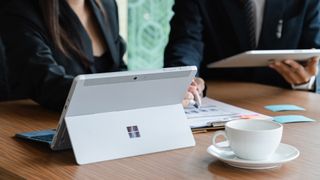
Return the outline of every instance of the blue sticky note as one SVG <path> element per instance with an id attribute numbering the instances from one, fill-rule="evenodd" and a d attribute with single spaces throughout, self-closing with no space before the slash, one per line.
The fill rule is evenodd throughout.
<path id="1" fill-rule="evenodd" d="M 278 116 L 274 117 L 274 121 L 282 124 L 287 123 L 303 122 L 313 122 L 316 120 L 311 119 L 301 115 L 285 115 L 283 116 Z"/>
<path id="2" fill-rule="evenodd" d="M 273 105 L 265 106 L 265 108 L 269 110 L 274 112 L 287 111 L 305 111 L 305 109 L 301 107 L 295 105 L 285 104 L 280 105 L 282 104 L 278 105 Z"/>

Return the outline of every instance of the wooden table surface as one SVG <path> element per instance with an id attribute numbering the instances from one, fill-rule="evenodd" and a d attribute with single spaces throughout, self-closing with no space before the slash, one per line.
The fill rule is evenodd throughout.
<path id="1" fill-rule="evenodd" d="M 295 146 L 300 150 L 300 158 L 285 164 L 279 168 L 268 170 L 248 170 L 231 167 L 221 162 L 206 152 L 206 148 L 210 145 L 212 132 L 195 134 L 196 143 L 195 147 L 140 156 L 80 166 L 76 165 L 72 150 L 53 152 L 47 145 L 17 139 L 12 137 L 18 132 L 55 128 L 59 118 L 58 113 L 48 111 L 29 100 L 0 103 L 0 179 L 118 179 L 291 179 L 302 179 L 306 180 L 313 179 L 320 179 L 320 122 L 285 124 L 282 142 Z M 227 103 L 245 108 L 272 116 L 288 114 L 301 114 L 311 118 L 320 120 L 320 96 L 312 93 L 294 91 L 254 84 L 245 83 L 209 82 L 208 87 L 208 96 Z M 306 108 L 306 112 L 289 112 L 275 113 L 265 110 L 263 106 L 271 104 L 295 104 Z"/>

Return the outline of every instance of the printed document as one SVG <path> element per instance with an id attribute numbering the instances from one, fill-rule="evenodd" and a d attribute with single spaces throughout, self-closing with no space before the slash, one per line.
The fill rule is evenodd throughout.
<path id="1" fill-rule="evenodd" d="M 199 109 L 193 106 L 190 106 L 184 109 L 187 117 L 190 122 L 190 127 L 192 128 L 211 127 L 215 127 L 224 126 L 225 123 L 232 120 L 243 119 L 261 119 L 272 120 L 272 118 L 268 116 L 241 108 L 231 105 L 205 97 L 202 101 L 202 105 Z"/>

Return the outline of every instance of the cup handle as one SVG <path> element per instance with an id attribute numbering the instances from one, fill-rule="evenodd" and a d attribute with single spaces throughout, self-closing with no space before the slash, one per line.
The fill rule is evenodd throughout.
<path id="1" fill-rule="evenodd" d="M 225 131 L 217 131 L 213 134 L 212 141 L 212 145 L 218 149 L 223 151 L 230 150 L 230 148 L 227 136 L 226 135 Z M 225 141 L 227 144 L 227 146 L 222 147 L 217 145 L 216 139 L 220 136 L 223 136 L 224 137 L 226 141 Z"/>

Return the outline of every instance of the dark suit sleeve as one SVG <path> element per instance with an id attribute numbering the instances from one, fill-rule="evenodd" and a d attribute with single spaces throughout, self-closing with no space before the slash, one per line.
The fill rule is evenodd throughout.
<path id="1" fill-rule="evenodd" d="M 301 38 L 301 42 L 300 47 L 315 48 L 320 49 L 320 1 L 318 0 L 311 0 L 309 4 L 307 9 L 303 31 Z M 317 93 L 320 93 L 320 75 L 318 72 L 315 83 L 315 89 Z M 320 68 L 320 63 L 319 65 L 319 70 Z"/>
<path id="2" fill-rule="evenodd" d="M 304 23 L 303 30 L 301 38 L 301 42 L 300 46 L 302 47 L 315 48 L 320 48 L 320 1 L 318 0 L 312 0 L 309 4 L 307 10 L 306 15 L 304 19 Z"/>
<path id="3" fill-rule="evenodd" d="M 0 101 L 5 100 L 7 100 L 9 92 L 8 93 L 7 70 L 5 62 L 5 58 L 4 49 L 2 43 L 1 36 L 0 39 Z"/>
<path id="4" fill-rule="evenodd" d="M 125 40 L 119 35 L 120 47 L 119 46 L 120 54 L 119 52 L 120 56 L 121 60 L 120 58 L 119 70 L 122 71 L 126 71 L 128 70 L 127 66 L 124 61 L 123 58 L 123 57 L 125 53 L 127 48 Z"/>
<path id="5" fill-rule="evenodd" d="M 32 98 L 33 100 L 46 107 L 57 110 L 61 110 L 64 104 L 74 77 L 67 75 L 64 67 L 57 64 L 50 48 L 49 48 L 47 39 L 40 33 L 41 31 L 34 26 L 31 22 L 25 21 L 21 18 L 8 18 L 7 26 L 3 27 L 1 32 L 6 46 L 6 53 L 8 60 L 9 74 L 9 78 L 12 89 L 21 96 Z"/>
<path id="6" fill-rule="evenodd" d="M 173 7 L 174 15 L 170 23 L 171 27 L 171 30 L 169 38 L 169 42 L 165 50 L 164 63 L 165 67 L 179 66 L 190 65 L 194 65 L 200 68 L 200 65 L 203 58 L 203 45 L 202 38 L 203 24 L 198 3 L 198 0 L 175 0 L 175 4 Z"/>
<path id="7" fill-rule="evenodd" d="M 119 41 L 119 46 L 118 48 L 120 52 L 119 51 L 120 57 L 119 70 L 122 71 L 126 71 L 128 70 L 127 65 L 126 66 L 124 59 L 123 61 L 124 53 L 125 55 L 127 49 L 127 45 L 124 39 L 120 36 L 119 29 L 119 18 L 118 14 L 119 14 L 117 2 L 115 0 L 114 3 L 114 8 L 111 9 L 114 9 L 116 11 L 115 15 L 116 19 L 116 24 L 115 22 L 116 26 L 115 25 L 116 29 L 116 30 L 118 38 L 117 38 Z"/>

